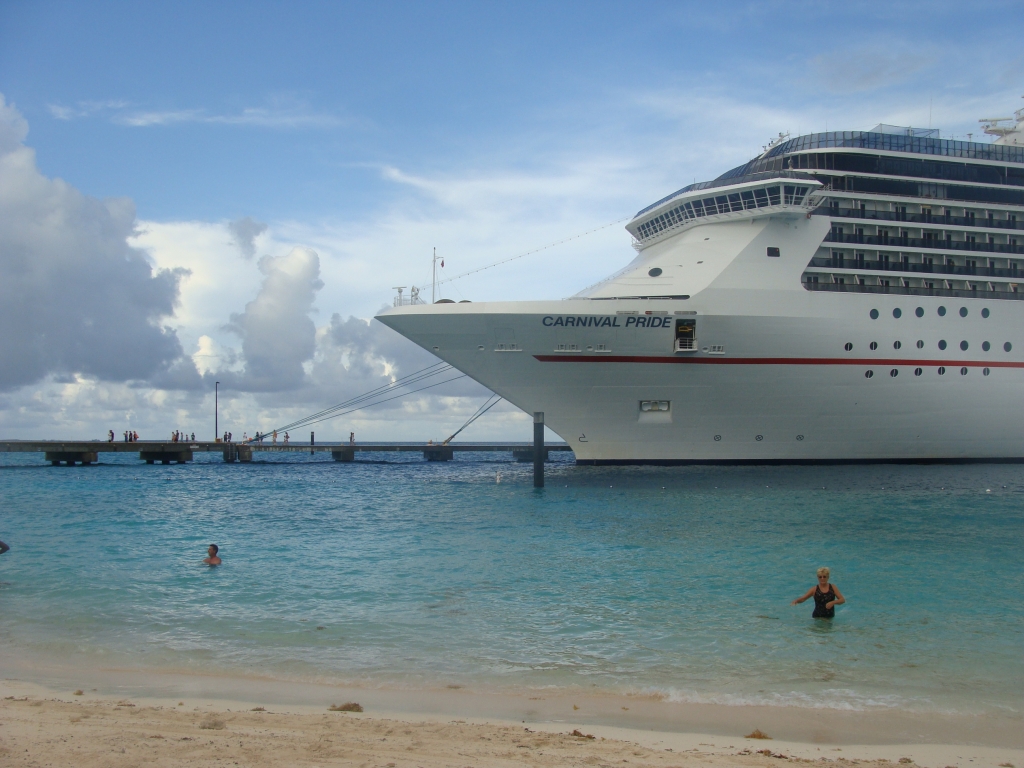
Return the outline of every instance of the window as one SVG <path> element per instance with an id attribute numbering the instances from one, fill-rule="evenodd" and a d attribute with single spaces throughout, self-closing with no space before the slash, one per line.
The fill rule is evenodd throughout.
<path id="1" fill-rule="evenodd" d="M 914 375 L 917 376 L 921 376 L 923 372 L 923 368 L 917 367 L 919 368 L 915 368 Z"/>
<path id="2" fill-rule="evenodd" d="M 852 343 L 847 342 L 844 346 L 845 351 L 852 351 L 853 347 Z"/>
<path id="3" fill-rule="evenodd" d="M 945 350 L 947 347 L 947 342 L 944 340 L 940 340 L 938 343 L 938 348 L 941 350 Z"/>
<path id="4" fill-rule="evenodd" d="M 946 371 L 945 367 L 939 367 L 937 371 L 940 376 L 945 374 Z"/>
<path id="5" fill-rule="evenodd" d="M 987 319 L 990 315 L 990 310 L 987 308 L 983 308 L 981 312 L 982 317 Z"/>
<path id="6" fill-rule="evenodd" d="M 924 313 L 924 309 L 921 307 L 917 307 L 915 311 L 915 315 L 920 318 L 921 317 L 923 317 Z"/>
<path id="7" fill-rule="evenodd" d="M 918 349 L 922 349 L 924 345 L 924 344 L 923 340 L 918 340 L 916 344 L 916 345 Z"/>
<path id="8" fill-rule="evenodd" d="M 900 308 L 894 308 L 892 313 L 894 318 L 898 319 L 900 318 L 902 313 Z"/>
<path id="9" fill-rule="evenodd" d="M 982 343 L 982 347 L 983 351 L 987 352 L 991 349 L 991 345 L 989 341 L 985 341 Z"/>
<path id="10" fill-rule="evenodd" d="M 645 400 L 640 402 L 640 412 L 659 412 L 663 411 L 666 412 L 670 410 L 670 401 L 664 400 Z"/>
<path id="11" fill-rule="evenodd" d="M 965 307 L 961 307 L 959 311 L 960 316 L 963 317 L 967 317 L 968 313 L 968 309 Z"/>
<path id="12" fill-rule="evenodd" d="M 901 342 L 897 340 L 893 343 L 893 347 L 896 351 L 897 350 L 901 349 Z"/>
<path id="13" fill-rule="evenodd" d="M 878 346 L 877 342 L 873 341 L 872 341 L 869 346 L 872 351 L 876 350 Z"/>
<path id="14" fill-rule="evenodd" d="M 865 373 L 865 377 L 868 378 L 872 378 L 873 376 L 873 371 L 868 369 Z"/>
<path id="15" fill-rule="evenodd" d="M 869 315 L 872 320 L 876 319 L 879 317 L 879 313 L 877 309 L 871 309 Z"/>
<path id="16" fill-rule="evenodd" d="M 781 253 L 780 252 L 780 248 L 776 247 L 767 247 L 767 257 L 780 257 Z"/>
<path id="17" fill-rule="evenodd" d="M 946 312 L 946 308 L 943 306 L 939 306 L 937 310 L 938 315 L 941 317 L 941 316 L 945 316 Z"/>
<path id="18" fill-rule="evenodd" d="M 968 341 L 964 340 L 960 342 L 960 349 L 963 351 L 967 351 L 969 347 Z"/>
<path id="19" fill-rule="evenodd" d="M 1010 342 L 1005 342 L 1003 346 L 1005 352 L 1010 352 L 1012 348 L 1012 346 Z"/>

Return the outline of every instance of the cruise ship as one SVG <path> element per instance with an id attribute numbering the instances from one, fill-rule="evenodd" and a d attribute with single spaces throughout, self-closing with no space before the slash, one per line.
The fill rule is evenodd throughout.
<path id="1" fill-rule="evenodd" d="M 403 303 L 380 313 L 377 319 L 530 414 L 543 414 L 543 422 L 571 445 L 579 464 L 789 463 L 916 461 L 1021 461 L 1024 453 L 1024 108 L 1011 117 L 982 120 L 987 141 L 942 140 L 938 131 L 880 125 L 871 130 L 778 137 L 755 158 L 712 181 L 692 184 L 641 210 L 627 225 L 636 254 L 624 269 L 570 298 L 552 301 Z"/>

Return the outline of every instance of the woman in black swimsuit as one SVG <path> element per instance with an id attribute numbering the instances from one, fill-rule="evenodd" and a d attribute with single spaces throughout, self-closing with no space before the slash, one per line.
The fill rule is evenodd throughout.
<path id="1" fill-rule="evenodd" d="M 822 567 L 817 570 L 818 584 L 801 597 L 794 600 L 791 605 L 801 604 L 813 596 L 815 603 L 815 607 L 812 618 L 834 618 L 835 614 L 834 607 L 845 603 L 845 599 L 837 587 L 829 582 L 830 570 L 826 567 Z"/>

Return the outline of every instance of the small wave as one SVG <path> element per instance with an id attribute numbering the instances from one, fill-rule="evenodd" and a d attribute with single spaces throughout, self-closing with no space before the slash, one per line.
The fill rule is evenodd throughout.
<path id="1" fill-rule="evenodd" d="M 845 711 L 864 711 L 884 709 L 930 709 L 931 701 L 909 700 L 900 696 L 888 694 L 865 694 L 849 689 L 828 689 L 813 693 L 797 691 L 734 694 L 721 692 L 706 692 L 669 688 L 665 689 L 648 689 L 643 692 L 650 695 L 660 695 L 666 701 L 674 703 L 713 704 L 727 706 L 763 706 L 794 707 L 812 709 L 831 709 Z"/>

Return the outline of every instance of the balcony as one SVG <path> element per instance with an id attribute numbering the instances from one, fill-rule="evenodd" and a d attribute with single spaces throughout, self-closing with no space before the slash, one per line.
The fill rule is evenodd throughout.
<path id="1" fill-rule="evenodd" d="M 948 215 L 935 215 L 928 213 L 910 213 L 831 208 L 821 207 L 814 212 L 815 215 L 824 215 L 833 218 L 903 222 L 925 225 L 967 227 L 978 227 L 1011 230 L 1024 230 L 1024 221 L 976 217 L 960 217 Z"/>
<path id="2" fill-rule="evenodd" d="M 1024 280 L 1024 270 L 1009 268 L 969 265 L 909 263 L 897 260 L 893 261 L 857 259 L 843 259 L 827 257 L 813 257 L 808 266 L 829 269 L 837 269 L 915 273 L 964 276 L 995 277 Z"/>
<path id="3" fill-rule="evenodd" d="M 841 233 L 832 230 L 823 242 L 856 245 L 871 245 L 883 248 L 908 249 L 926 249 L 946 251 L 963 251 L 991 253 L 1024 254 L 1024 245 L 961 241 L 944 239 L 910 238 L 906 236 L 896 236 Z"/>
<path id="4" fill-rule="evenodd" d="M 809 282 L 805 280 L 802 284 L 805 290 L 815 291 L 881 294 L 892 295 L 946 297 L 957 298 L 978 298 L 1000 300 L 1024 300 L 1024 292 L 1002 290 L 998 291 L 915 287 L 905 286 L 887 286 L 831 283 L 825 282 Z"/>

